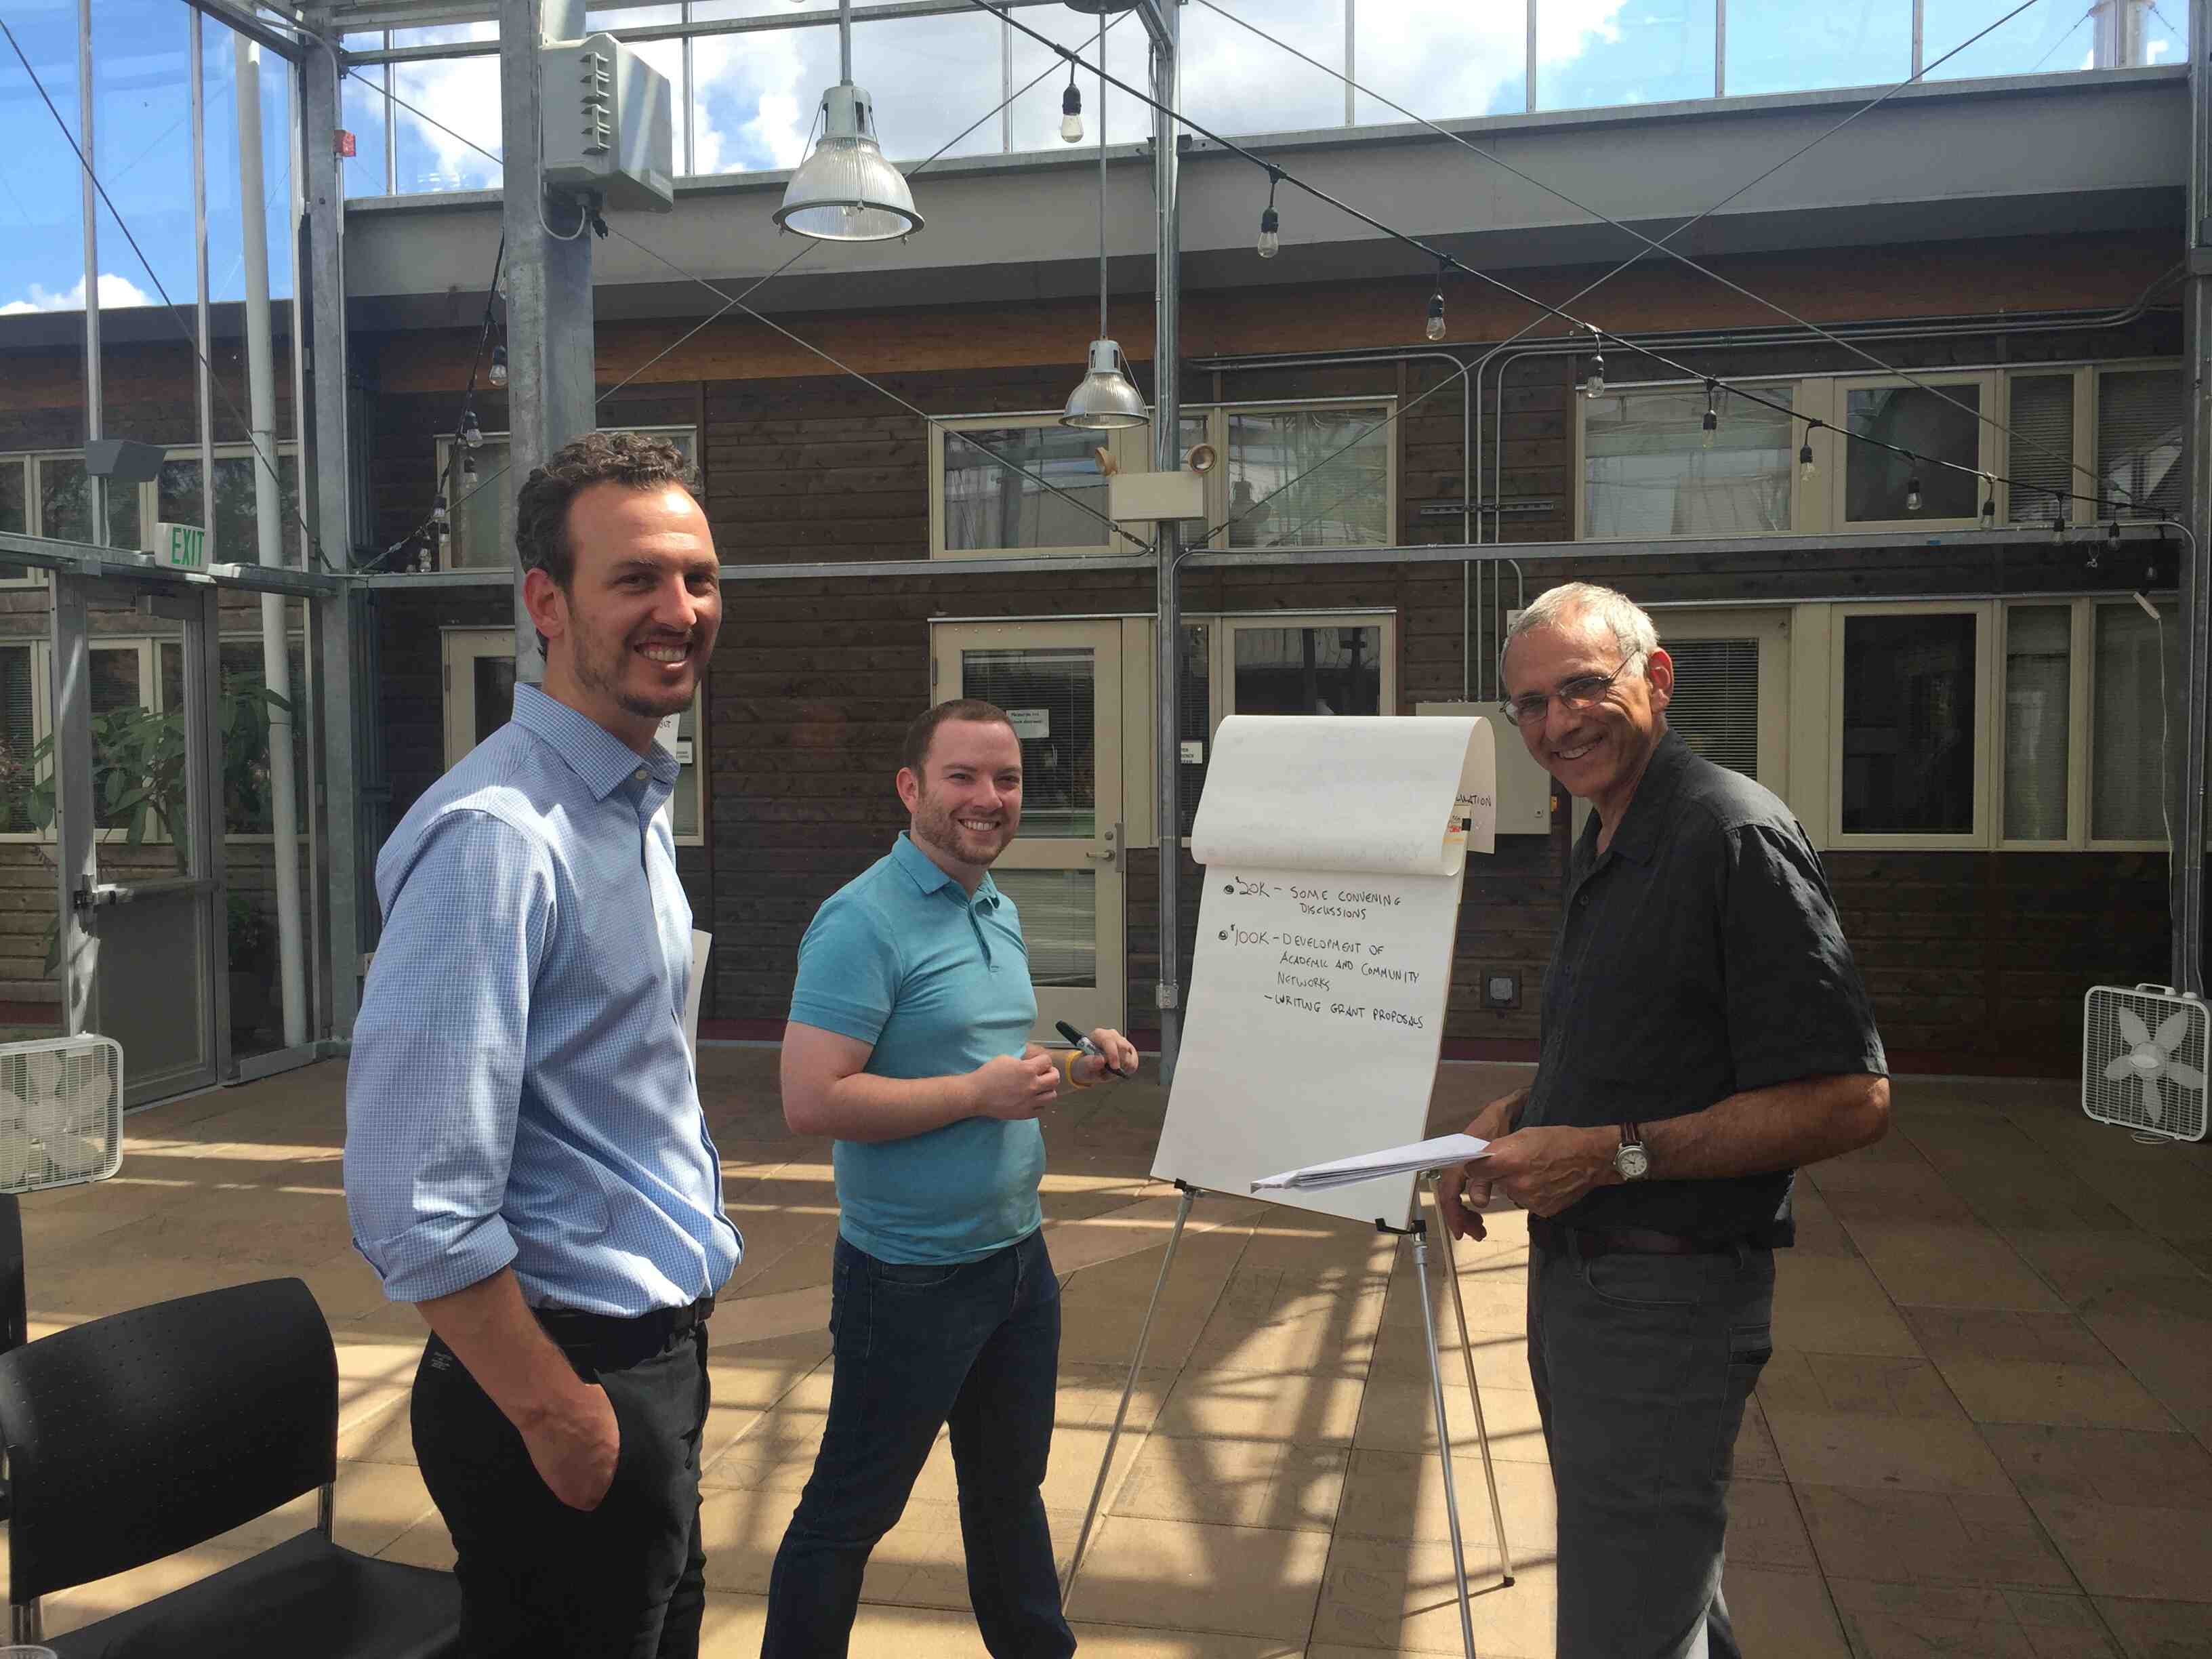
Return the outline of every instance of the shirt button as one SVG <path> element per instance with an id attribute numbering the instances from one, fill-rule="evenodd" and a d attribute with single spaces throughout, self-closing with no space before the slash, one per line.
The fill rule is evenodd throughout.
<path id="1" fill-rule="evenodd" d="M 648 769 L 641 765 L 633 774 L 634 781 L 641 783 L 647 781 L 649 775 Z"/>

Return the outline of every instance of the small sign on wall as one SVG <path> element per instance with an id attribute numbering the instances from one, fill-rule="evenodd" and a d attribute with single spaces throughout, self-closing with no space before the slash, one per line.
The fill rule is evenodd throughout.
<path id="1" fill-rule="evenodd" d="M 680 712 L 663 718 L 656 732 L 656 738 L 661 746 L 668 750 L 681 764 L 691 764 L 693 757 L 692 740 L 678 738 L 678 733 L 683 715 Z"/>
<path id="2" fill-rule="evenodd" d="M 1043 739 L 1050 736 L 1050 720 L 1048 708 L 1018 708 L 1006 711 L 1018 738 L 1025 741 Z"/>
<path id="3" fill-rule="evenodd" d="M 162 522 L 153 526 L 149 549 L 158 563 L 168 568 L 204 573 L 209 559 L 204 527 Z"/>

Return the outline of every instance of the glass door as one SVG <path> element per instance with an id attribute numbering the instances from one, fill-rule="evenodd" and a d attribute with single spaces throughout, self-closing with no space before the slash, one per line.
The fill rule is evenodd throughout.
<path id="1" fill-rule="evenodd" d="M 937 699 L 976 696 L 1007 710 L 1020 740 L 1024 763 L 1024 807 L 1020 832 L 993 869 L 994 880 L 1019 910 L 1039 1009 L 1038 1039 L 1055 1041 L 1054 1023 L 1063 1019 L 1085 1032 L 1103 1024 L 1126 1030 L 1121 627 L 1114 621 L 941 624 L 933 630 L 933 675 Z"/>

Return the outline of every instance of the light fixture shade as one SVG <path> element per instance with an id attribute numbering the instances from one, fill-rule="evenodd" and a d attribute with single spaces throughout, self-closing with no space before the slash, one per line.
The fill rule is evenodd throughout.
<path id="1" fill-rule="evenodd" d="M 883 157 L 875 134 L 872 102 L 867 93 L 848 82 L 827 89 L 822 102 L 823 133 L 813 151 L 792 176 L 774 218 L 780 227 L 822 240 L 868 241 L 896 239 L 923 228 L 904 176 Z"/>
<path id="2" fill-rule="evenodd" d="M 1088 429 L 1126 428 L 1147 424 L 1149 418 L 1142 395 L 1121 366 L 1118 344 L 1111 339 L 1093 340 L 1090 347 L 1088 372 L 1069 398 L 1060 421 L 1065 425 Z"/>

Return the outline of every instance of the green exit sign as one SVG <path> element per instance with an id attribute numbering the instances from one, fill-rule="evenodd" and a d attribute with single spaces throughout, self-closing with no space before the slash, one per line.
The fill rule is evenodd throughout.
<path id="1" fill-rule="evenodd" d="M 204 572 L 208 564 L 205 530 L 200 526 L 158 522 L 154 527 L 152 550 L 158 564 L 174 569 Z"/>

